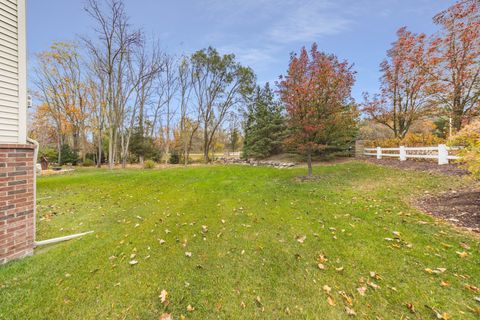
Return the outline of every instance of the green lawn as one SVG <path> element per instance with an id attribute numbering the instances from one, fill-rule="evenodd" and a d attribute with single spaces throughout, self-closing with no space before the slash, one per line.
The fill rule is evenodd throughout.
<path id="1" fill-rule="evenodd" d="M 347 319 L 347 308 L 359 319 L 437 319 L 434 310 L 453 319 L 478 319 L 479 303 L 474 300 L 480 293 L 464 285 L 480 287 L 480 244 L 478 238 L 436 221 L 408 205 L 410 197 L 467 182 L 459 179 L 384 168 L 357 162 L 336 165 L 315 167 L 315 172 L 320 178 L 313 182 L 299 182 L 294 178 L 306 172 L 301 168 L 287 170 L 238 166 L 219 166 L 157 170 L 80 171 L 62 176 L 41 177 L 38 181 L 37 240 L 94 230 L 94 234 L 38 250 L 35 256 L 0 267 L 0 319 L 158 319 L 166 311 L 175 319 L 239 319 Z M 169 292 L 166 303 L 162 304 L 160 296 L 163 289 Z M 189 304 L 194 310 L 187 311 Z"/>

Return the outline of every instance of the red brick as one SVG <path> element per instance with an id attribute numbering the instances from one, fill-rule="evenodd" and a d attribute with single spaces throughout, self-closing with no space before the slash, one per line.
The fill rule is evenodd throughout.
<path id="1" fill-rule="evenodd" d="M 34 179 L 33 160 L 33 155 L 34 149 L 33 145 L 0 144 L 0 264 L 31 254 L 33 250 L 35 226 L 34 225 L 34 188 L 33 183 Z"/>

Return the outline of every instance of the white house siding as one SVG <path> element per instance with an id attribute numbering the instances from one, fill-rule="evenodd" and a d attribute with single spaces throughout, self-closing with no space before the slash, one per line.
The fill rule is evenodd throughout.
<path id="1" fill-rule="evenodd" d="M 26 49 L 25 42 L 26 38 L 25 25 L 25 0 L 0 0 L 0 144 L 12 143 L 13 144 L 22 144 L 26 142 L 26 106 L 27 102 L 26 91 Z"/>

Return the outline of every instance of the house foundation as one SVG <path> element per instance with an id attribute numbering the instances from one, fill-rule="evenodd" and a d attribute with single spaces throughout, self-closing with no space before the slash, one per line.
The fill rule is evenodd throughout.
<path id="1" fill-rule="evenodd" d="M 0 264 L 1 264 L 33 254 L 35 234 L 35 185 L 34 156 L 35 146 L 28 144 L 0 144 Z"/>

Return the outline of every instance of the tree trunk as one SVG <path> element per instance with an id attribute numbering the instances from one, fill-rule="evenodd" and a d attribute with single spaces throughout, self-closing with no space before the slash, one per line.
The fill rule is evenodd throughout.
<path id="1" fill-rule="evenodd" d="M 101 131 L 99 132 L 98 141 L 98 149 L 97 164 L 97 168 L 100 168 L 102 163 L 102 148 L 103 150 L 102 142 Z"/>
<path id="2" fill-rule="evenodd" d="M 109 149 L 108 153 L 109 169 L 113 169 L 114 167 L 114 147 L 113 149 L 114 139 L 113 128 L 109 128 Z"/>
<path id="3" fill-rule="evenodd" d="M 311 150 L 308 150 L 307 155 L 308 172 L 308 177 L 312 177 L 313 174 L 312 163 Z"/>
<path id="4" fill-rule="evenodd" d="M 452 115 L 452 128 L 454 132 L 458 132 L 461 128 L 462 127 L 463 113 L 463 108 L 459 107 L 457 107 L 453 110 Z"/>
<path id="5" fill-rule="evenodd" d="M 62 140 L 61 135 L 58 135 L 57 144 L 57 151 L 58 155 L 57 162 L 58 160 L 58 165 L 61 165 L 62 157 L 61 149 L 63 142 L 62 144 Z"/>
<path id="6" fill-rule="evenodd" d="M 204 131 L 204 145 L 203 149 L 204 155 L 204 161 L 205 163 L 209 163 L 210 159 L 209 158 L 209 136 L 207 130 L 207 124 L 205 124 Z"/>

